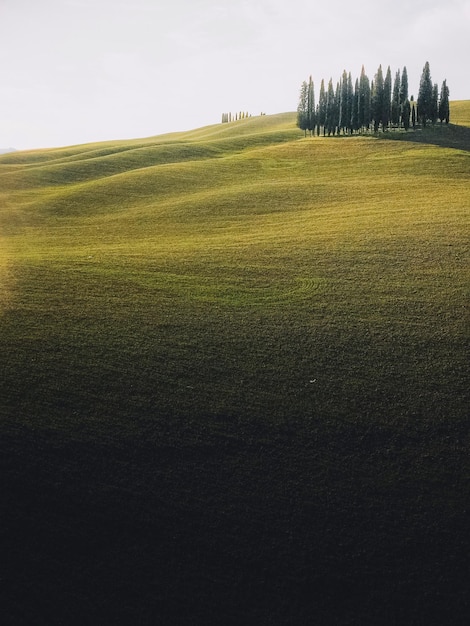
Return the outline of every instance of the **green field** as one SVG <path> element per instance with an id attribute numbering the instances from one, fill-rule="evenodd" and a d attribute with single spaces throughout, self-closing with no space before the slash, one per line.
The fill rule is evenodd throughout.
<path id="1" fill-rule="evenodd" d="M 159 137 L 9 154 L 0 157 L 0 427 L 3 505 L 0 604 L 6 624 L 467 624 L 470 611 L 468 592 L 469 431 L 468 426 L 470 101 L 451 103 L 451 126 L 373 136 L 304 138 L 291 113 L 259 117 Z"/>

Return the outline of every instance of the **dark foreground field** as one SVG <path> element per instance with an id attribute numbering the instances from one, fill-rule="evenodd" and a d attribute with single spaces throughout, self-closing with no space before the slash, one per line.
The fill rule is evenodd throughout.
<path id="1" fill-rule="evenodd" d="M 139 142 L 118 143 L 6 156 L 0 160 L 0 284 L 1 415 L 0 623 L 8 625 L 342 625 L 460 625 L 469 624 L 469 557 L 468 300 L 468 253 L 469 159 L 466 128 L 432 129 L 415 140 L 393 141 L 371 137 L 299 139 L 291 113 Z"/>
<path id="2" fill-rule="evenodd" d="M 212 433 L 210 422 L 205 429 L 187 428 L 182 432 L 153 433 L 154 440 L 117 444 L 64 441 L 48 433 L 24 432 L 2 442 L 10 454 L 2 458 L 3 495 L 2 546 L 2 623 L 15 624 L 465 624 L 468 613 L 468 520 L 463 504 L 468 489 L 461 471 L 466 459 L 463 430 L 436 428 L 396 436 L 385 429 L 340 427 L 306 429 L 295 423 L 278 430 L 245 425 L 243 430 L 217 424 L 220 435 Z"/>

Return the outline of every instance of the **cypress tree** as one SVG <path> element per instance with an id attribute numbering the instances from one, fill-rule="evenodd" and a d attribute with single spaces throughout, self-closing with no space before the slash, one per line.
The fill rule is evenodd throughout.
<path id="1" fill-rule="evenodd" d="M 393 88 L 392 100 L 391 111 L 391 121 L 393 126 L 398 126 L 400 121 L 400 92 L 401 80 L 400 73 L 399 69 L 396 73 Z"/>
<path id="2" fill-rule="evenodd" d="M 347 74 L 344 70 L 340 83 L 339 98 L 338 104 L 339 106 L 339 115 L 338 126 L 343 132 L 344 133 L 352 131 L 352 118 L 354 94 L 351 73 Z"/>
<path id="3" fill-rule="evenodd" d="M 374 123 L 374 131 L 377 132 L 379 128 L 380 123 L 383 123 L 383 117 L 384 83 L 382 67 L 380 64 L 374 79 L 372 95 L 372 116 Z"/>
<path id="4" fill-rule="evenodd" d="M 301 87 L 298 106 L 297 111 L 297 125 L 300 129 L 304 131 L 305 137 L 308 126 L 308 86 L 306 81 L 303 81 Z"/>
<path id="5" fill-rule="evenodd" d="M 382 130 L 384 131 L 389 125 L 391 117 L 391 107 L 392 85 L 391 70 L 389 65 L 384 82 L 384 87 L 382 105 Z"/>
<path id="6" fill-rule="evenodd" d="M 366 75 L 366 86 L 364 104 L 364 120 L 367 132 L 369 131 L 372 118 L 372 102 L 371 95 L 372 91 L 371 90 L 372 88 L 368 78 Z"/>
<path id="7" fill-rule="evenodd" d="M 357 132 L 360 128 L 359 118 L 360 106 L 360 92 L 359 79 L 356 79 L 355 84 L 353 98 L 352 110 L 351 115 L 351 132 Z"/>
<path id="8" fill-rule="evenodd" d="M 330 78 L 328 85 L 326 100 L 326 108 L 325 125 L 325 129 L 329 136 L 331 135 L 335 126 L 336 113 L 335 108 L 335 95 L 332 78 Z"/>
<path id="9" fill-rule="evenodd" d="M 349 72 L 348 77 L 348 85 L 347 90 L 348 106 L 347 110 L 348 118 L 348 129 L 351 134 L 354 128 L 353 117 L 355 117 L 354 112 L 355 93 L 354 91 L 351 72 Z"/>
<path id="10" fill-rule="evenodd" d="M 358 114 L 358 120 L 359 130 L 365 126 L 365 77 L 366 79 L 364 64 L 361 70 L 359 81 L 359 91 Z"/>
<path id="11" fill-rule="evenodd" d="M 409 103 L 408 86 L 408 79 L 407 70 L 406 66 L 402 70 L 400 89 L 400 114 L 401 120 L 404 126 L 403 119 L 405 114 L 403 110 L 404 105 L 408 101 Z M 408 129 L 409 127 L 409 111 L 408 113 Z"/>
<path id="12" fill-rule="evenodd" d="M 450 116 L 449 113 L 449 89 L 447 86 L 446 80 L 444 80 L 442 84 L 440 95 L 439 108 L 439 117 L 441 124 L 444 120 L 448 125 Z"/>
<path id="13" fill-rule="evenodd" d="M 348 108 L 348 77 L 346 71 L 344 69 L 340 83 L 340 99 L 339 106 L 340 110 L 339 117 L 339 126 L 343 133 L 344 134 L 349 125 Z"/>
<path id="14" fill-rule="evenodd" d="M 408 89 L 408 78 L 406 65 L 403 69 L 401 77 L 400 90 L 400 103 L 401 105 L 405 103 L 405 101 L 409 98 Z"/>
<path id="15" fill-rule="evenodd" d="M 427 122 L 432 116 L 433 85 L 431 79 L 429 62 L 426 62 L 421 76 L 417 103 L 418 107 L 418 116 L 421 123 L 425 128 Z"/>
<path id="16" fill-rule="evenodd" d="M 323 134 L 325 134 L 326 119 L 327 105 L 327 97 L 325 89 L 325 83 L 323 78 L 321 84 L 319 98 L 318 112 L 317 123 L 317 134 L 320 135 L 320 128 L 323 127 Z"/>
<path id="17" fill-rule="evenodd" d="M 374 128 L 374 132 L 376 132 L 375 125 L 374 113 L 375 111 L 375 104 L 376 92 L 375 83 L 373 79 L 371 82 L 371 95 L 370 116 L 370 123 L 373 124 Z"/>
<path id="18" fill-rule="evenodd" d="M 437 122 L 439 111 L 438 103 L 439 95 L 438 85 L 434 83 L 433 88 L 432 95 L 431 110 L 431 114 L 430 118 L 433 125 Z"/>
<path id="19" fill-rule="evenodd" d="M 402 105 L 401 110 L 401 119 L 403 126 L 406 130 L 408 130 L 410 125 L 410 120 L 411 106 L 408 97 Z"/>
<path id="20" fill-rule="evenodd" d="M 307 99 L 307 115 L 308 119 L 307 124 L 307 131 L 308 129 L 312 135 L 315 128 L 316 119 L 315 121 L 315 107 L 314 88 L 314 84 L 311 75 L 309 81 Z"/>
<path id="21" fill-rule="evenodd" d="M 362 66 L 361 74 L 359 82 L 359 96 L 358 125 L 360 129 L 364 128 L 369 129 L 371 118 L 371 88 L 369 79 L 365 72 L 364 66 Z"/>
<path id="22" fill-rule="evenodd" d="M 334 99 L 334 106 L 333 129 L 333 135 L 340 132 L 339 126 L 340 118 L 340 110 L 341 86 L 338 80 L 336 87 Z"/>

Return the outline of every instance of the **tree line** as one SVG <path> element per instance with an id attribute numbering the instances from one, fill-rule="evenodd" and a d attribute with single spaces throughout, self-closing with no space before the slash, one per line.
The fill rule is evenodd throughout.
<path id="1" fill-rule="evenodd" d="M 360 77 L 353 82 L 351 74 L 344 71 L 335 87 L 331 78 L 326 86 L 322 78 L 317 104 L 312 77 L 302 83 L 297 111 L 297 125 L 301 129 L 312 134 L 322 135 L 350 134 L 371 131 L 378 132 L 380 128 L 384 131 L 391 128 L 402 128 L 406 130 L 419 124 L 424 128 L 428 123 L 435 124 L 438 119 L 442 122 L 449 123 L 449 90 L 445 79 L 439 94 L 438 84 L 432 84 L 429 62 L 426 62 L 422 73 L 417 101 L 413 95 L 409 98 L 408 76 L 406 67 L 396 72 L 393 82 L 390 65 L 384 75 L 381 64 L 372 81 L 368 78 L 363 65 Z"/>
<path id="2" fill-rule="evenodd" d="M 231 123 L 229 122 L 245 119 L 252 116 L 247 112 L 240 111 L 242 112 L 237 112 L 233 114 L 231 112 L 227 113 L 222 113 L 222 123 Z"/>

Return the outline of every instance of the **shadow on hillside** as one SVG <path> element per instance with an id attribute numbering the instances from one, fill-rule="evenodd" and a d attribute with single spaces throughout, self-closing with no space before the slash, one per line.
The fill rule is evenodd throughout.
<path id="1" fill-rule="evenodd" d="M 389 132 L 381 133 L 377 136 L 382 139 L 405 141 L 435 145 L 448 148 L 470 151 L 470 128 L 453 124 L 441 126 L 440 124 L 433 127 L 428 127 L 425 129 L 410 130 L 406 132 Z"/>

